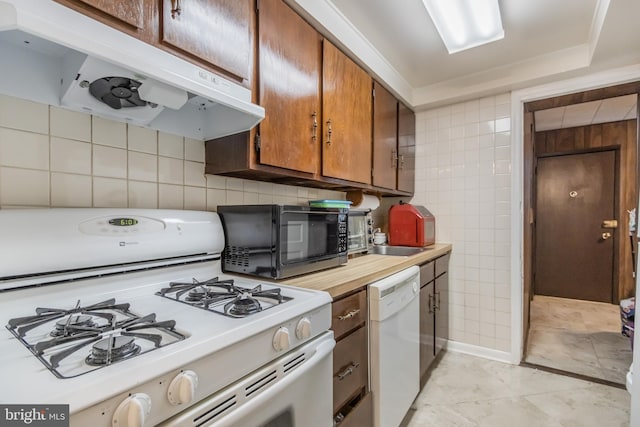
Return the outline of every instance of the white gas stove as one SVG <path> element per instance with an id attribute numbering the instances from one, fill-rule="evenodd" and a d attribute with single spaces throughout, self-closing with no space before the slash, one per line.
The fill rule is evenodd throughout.
<path id="1" fill-rule="evenodd" d="M 0 331 L 0 374 L 5 385 L 0 390 L 0 402 L 7 404 L 69 404 L 72 426 L 210 425 L 214 426 L 331 425 L 331 352 L 335 343 L 330 330 L 330 298 L 328 294 L 222 273 L 220 255 L 225 239 L 216 213 L 184 211 L 111 209 L 0 210 L 0 259 L 0 311 L 5 328 Z M 319 384 L 317 399 L 310 408 L 300 393 Z M 318 419 L 309 425 L 309 414 Z"/>

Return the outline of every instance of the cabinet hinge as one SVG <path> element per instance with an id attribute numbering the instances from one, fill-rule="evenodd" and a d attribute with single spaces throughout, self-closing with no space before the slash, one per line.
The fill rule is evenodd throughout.
<path id="1" fill-rule="evenodd" d="M 255 137 L 255 149 L 258 153 L 260 151 L 261 147 L 261 141 L 260 134 L 256 134 Z"/>

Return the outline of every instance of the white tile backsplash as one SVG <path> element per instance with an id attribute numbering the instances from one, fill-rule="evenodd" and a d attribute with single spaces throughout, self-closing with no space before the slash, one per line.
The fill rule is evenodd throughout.
<path id="1" fill-rule="evenodd" d="M 51 175 L 51 206 L 56 207 L 92 207 L 92 178 L 88 175 L 80 175 L 52 172 Z"/>
<path id="2" fill-rule="evenodd" d="M 180 159 L 184 159 L 184 138 L 176 135 L 168 134 L 163 132 L 159 132 L 158 137 L 158 153 L 160 156 L 169 157 Z"/>
<path id="3" fill-rule="evenodd" d="M 131 125 L 127 125 L 127 146 L 129 150 L 153 154 L 158 154 L 158 131 L 152 129 Z"/>
<path id="4" fill-rule="evenodd" d="M 151 182 L 129 181 L 128 184 L 128 206 L 131 208 L 138 208 L 153 209 L 158 208 L 158 186 L 157 182 Z"/>
<path id="5" fill-rule="evenodd" d="M 91 115 L 51 106 L 50 111 L 50 116 L 51 136 L 87 142 L 91 142 Z"/>
<path id="6" fill-rule="evenodd" d="M 0 95 L 0 127 L 4 127 L 14 129 L 44 134 L 48 134 L 49 130 L 49 111 L 46 105 L 41 104 L 5 95 Z"/>
<path id="7" fill-rule="evenodd" d="M 93 177 L 93 206 L 96 207 L 123 208 L 128 206 L 128 195 L 127 180 L 123 179 L 118 179 L 98 177 Z"/>
<path id="8" fill-rule="evenodd" d="M 0 167 L 0 205 L 33 206 L 49 206 L 49 172 L 46 170 L 38 170 L 22 169 L 6 167 Z"/>
<path id="9" fill-rule="evenodd" d="M 418 113 L 416 117 L 416 191 L 412 202 L 425 205 L 436 217 L 438 241 L 451 241 L 453 248 L 450 267 L 450 287 L 457 297 L 450 310 L 450 331 L 452 339 L 469 344 L 479 345 L 502 351 L 509 351 L 510 299 L 509 277 L 510 259 L 509 241 L 511 220 L 510 211 L 511 176 L 510 95 L 504 94 L 465 102 Z"/>
<path id="10" fill-rule="evenodd" d="M 158 182 L 162 183 L 178 185 L 183 185 L 184 181 L 184 160 L 164 157 L 158 157 Z"/>
<path id="11" fill-rule="evenodd" d="M 60 138 L 52 136 L 50 144 L 50 167 L 52 172 L 63 172 L 90 175 L 92 166 L 91 157 L 92 159 L 92 147 L 90 143 L 67 139 Z"/>
<path id="12" fill-rule="evenodd" d="M 93 175 L 96 176 L 116 178 L 127 178 L 127 151 L 123 149 L 93 144 Z"/>
<path id="13" fill-rule="evenodd" d="M 46 135 L 4 128 L 0 128 L 0 165 L 36 169 L 49 169 L 49 139 Z"/>
<path id="14" fill-rule="evenodd" d="M 158 180 L 158 157 L 152 154 L 140 153 L 141 152 L 128 151 L 128 178 L 131 180 L 157 182 Z"/>
<path id="15" fill-rule="evenodd" d="M 121 148 L 127 148 L 127 125 L 124 123 L 110 120 L 92 115 L 92 143 L 97 144 Z"/>
<path id="16" fill-rule="evenodd" d="M 204 161 L 205 155 L 205 147 L 204 142 L 188 138 L 185 138 L 184 147 L 184 159 L 194 161 Z"/>
<path id="17" fill-rule="evenodd" d="M 184 187 L 181 185 L 164 184 L 160 183 L 158 187 L 158 207 L 162 209 L 184 209 Z"/>

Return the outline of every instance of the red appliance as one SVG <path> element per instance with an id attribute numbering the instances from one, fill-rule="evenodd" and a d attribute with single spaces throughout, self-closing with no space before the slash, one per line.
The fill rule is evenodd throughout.
<path id="1" fill-rule="evenodd" d="M 393 246 L 410 246 L 419 247 L 431 245 L 435 243 L 435 218 L 426 207 L 399 202 L 400 204 L 392 206 L 389 211 L 389 244 Z"/>

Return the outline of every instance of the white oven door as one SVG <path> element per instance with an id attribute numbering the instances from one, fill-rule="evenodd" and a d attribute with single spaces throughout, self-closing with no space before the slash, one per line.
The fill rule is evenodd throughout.
<path id="1" fill-rule="evenodd" d="M 166 427 L 332 427 L 332 352 L 335 345 L 333 333 L 329 331 L 242 379 L 189 408 L 159 426 Z"/>

